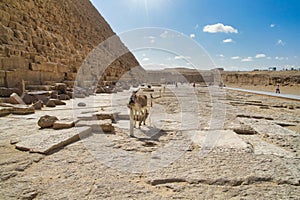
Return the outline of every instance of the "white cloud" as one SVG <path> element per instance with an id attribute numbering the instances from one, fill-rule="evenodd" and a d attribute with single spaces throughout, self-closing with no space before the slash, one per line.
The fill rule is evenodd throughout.
<path id="1" fill-rule="evenodd" d="M 220 32 L 225 33 L 238 33 L 238 30 L 232 27 L 232 26 L 221 24 L 223 23 L 219 23 L 211 25 L 207 25 L 203 28 L 203 32 L 214 33 Z"/>
<path id="2" fill-rule="evenodd" d="M 174 58 L 175 60 L 184 59 L 190 59 L 192 57 L 186 56 L 175 56 Z"/>
<path id="3" fill-rule="evenodd" d="M 265 58 L 267 56 L 264 54 L 256 54 L 255 58 Z"/>
<path id="4" fill-rule="evenodd" d="M 270 24 L 270 27 L 273 28 L 277 25 L 274 24 Z"/>
<path id="5" fill-rule="evenodd" d="M 191 39 L 192 38 L 195 38 L 197 36 L 194 34 L 190 34 Z"/>
<path id="6" fill-rule="evenodd" d="M 234 56 L 230 58 L 233 60 L 237 60 L 241 58 L 238 56 Z"/>
<path id="7" fill-rule="evenodd" d="M 277 45 L 285 46 L 283 45 L 285 45 L 285 41 L 284 43 L 281 39 L 279 39 L 276 44 Z"/>
<path id="8" fill-rule="evenodd" d="M 149 61 L 150 59 L 146 57 L 141 60 L 143 61 Z"/>
<path id="9" fill-rule="evenodd" d="M 222 58 L 226 57 L 222 54 L 218 55 L 218 56 Z"/>
<path id="10" fill-rule="evenodd" d="M 276 56 L 275 59 L 280 61 L 284 60 L 284 57 L 280 57 Z"/>
<path id="11" fill-rule="evenodd" d="M 248 57 L 241 60 L 243 62 L 249 62 L 253 61 L 253 58 L 252 57 Z"/>
<path id="12" fill-rule="evenodd" d="M 232 43 L 234 41 L 230 38 L 226 39 L 225 40 L 224 38 L 223 43 Z"/>

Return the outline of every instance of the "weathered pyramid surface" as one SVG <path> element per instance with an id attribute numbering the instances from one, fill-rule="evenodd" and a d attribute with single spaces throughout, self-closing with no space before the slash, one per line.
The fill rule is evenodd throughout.
<path id="1" fill-rule="evenodd" d="M 0 5 L 0 87 L 17 87 L 23 78 L 27 85 L 44 85 L 51 84 L 55 82 L 74 81 L 77 73 L 83 62 L 91 51 L 93 49 L 107 39 L 115 35 L 109 25 L 88 0 L 1 0 Z M 123 54 L 113 61 L 105 71 L 100 80 L 105 81 L 116 81 L 126 72 L 135 67 L 140 69 L 139 64 L 135 58 L 127 49 L 116 35 L 116 41 L 114 41 L 115 48 L 126 49 L 127 53 Z M 106 55 L 101 54 L 95 60 L 103 60 Z"/>

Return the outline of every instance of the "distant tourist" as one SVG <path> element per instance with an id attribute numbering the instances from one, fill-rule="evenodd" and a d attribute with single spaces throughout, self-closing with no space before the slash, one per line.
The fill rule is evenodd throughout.
<path id="1" fill-rule="evenodd" d="M 193 84 L 194 89 L 196 85 L 194 81 Z"/>
<path id="2" fill-rule="evenodd" d="M 280 88 L 279 84 L 277 84 L 276 89 L 276 93 L 280 94 Z"/>

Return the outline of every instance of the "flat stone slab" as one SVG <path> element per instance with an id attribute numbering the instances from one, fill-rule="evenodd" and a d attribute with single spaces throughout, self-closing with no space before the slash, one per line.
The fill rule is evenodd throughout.
<path id="1" fill-rule="evenodd" d="M 294 158 L 295 156 L 295 154 L 277 146 L 273 144 L 266 142 L 262 140 L 256 136 L 254 135 L 250 135 L 252 136 L 247 136 L 247 140 L 253 145 L 254 150 L 254 154 L 259 155 L 273 155 L 290 158 Z"/>
<path id="2" fill-rule="evenodd" d="M 13 108 L 7 107 L 0 107 L 0 117 L 8 115 L 12 112 Z"/>
<path id="3" fill-rule="evenodd" d="M 115 129 L 114 128 L 112 125 L 112 121 L 111 119 L 108 119 L 104 120 L 95 120 L 83 121 L 79 121 L 76 125 L 76 127 L 84 127 L 86 126 L 91 127 L 94 132 L 111 132 Z"/>
<path id="4" fill-rule="evenodd" d="M 19 139 L 20 142 L 17 143 L 16 146 L 17 149 L 36 153 L 48 154 L 57 149 L 65 146 L 78 140 L 83 137 L 85 137 L 90 134 L 91 134 L 92 129 L 89 127 L 75 127 L 77 128 L 58 130 L 48 129 L 38 130 L 38 133 L 27 136 L 25 136 Z"/>
<path id="5" fill-rule="evenodd" d="M 27 93 L 30 95 L 48 95 L 51 93 L 48 91 L 32 91 Z"/>
<path id="6" fill-rule="evenodd" d="M 268 136 L 275 135 L 287 135 L 296 136 L 298 135 L 294 132 L 279 125 L 272 121 L 260 119 L 261 120 L 256 119 L 246 118 L 238 118 L 238 119 L 241 123 L 249 126 L 259 134 L 264 135 L 270 135 Z"/>
<path id="7" fill-rule="evenodd" d="M 189 131 L 192 135 L 192 141 L 200 147 L 203 148 L 211 148 L 219 150 L 224 151 L 232 150 L 240 152 L 251 152 L 251 146 L 238 136 L 234 131 L 230 130 L 216 130 L 200 131 L 196 131 L 196 129 L 193 133 L 193 131 Z M 208 146 L 208 145 L 212 145 L 213 146 Z"/>

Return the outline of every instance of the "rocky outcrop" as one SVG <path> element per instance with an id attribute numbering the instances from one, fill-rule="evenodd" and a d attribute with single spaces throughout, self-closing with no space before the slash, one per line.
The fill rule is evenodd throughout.
<path id="1" fill-rule="evenodd" d="M 63 82 L 74 81 L 77 73 L 82 63 L 92 49 L 102 42 L 115 35 L 109 25 L 91 4 L 89 0 L 67 0 L 63 1 L 55 0 L 40 1 L 36 0 L 26 0 L 22 1 L 8 0 L 2 0 L 0 4 L 0 87 L 13 88 L 18 88 L 23 78 L 27 86 L 32 85 L 47 85 L 59 82 Z M 134 67 L 142 70 L 134 56 L 129 52 L 114 60 L 101 76 L 101 81 L 110 81 L 112 83 L 119 79 L 123 74 Z M 116 45 L 123 49 L 127 49 L 117 36 Z M 102 54 L 97 60 L 105 59 L 106 54 Z"/>

